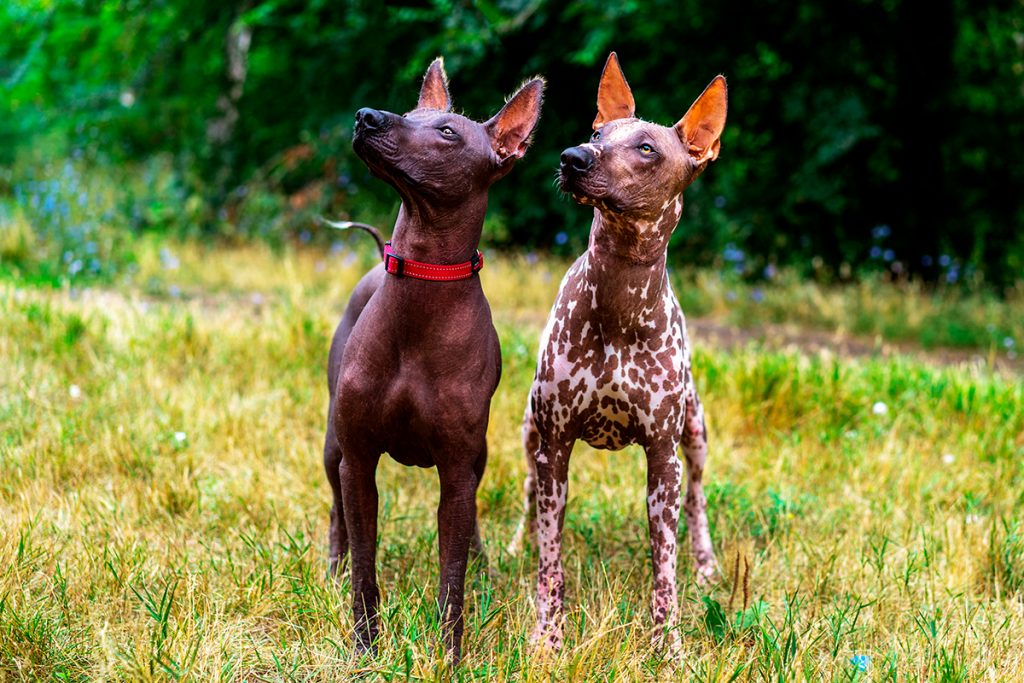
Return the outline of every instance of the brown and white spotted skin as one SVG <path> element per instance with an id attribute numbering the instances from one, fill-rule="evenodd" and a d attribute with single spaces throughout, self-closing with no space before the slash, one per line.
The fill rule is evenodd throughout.
<path id="1" fill-rule="evenodd" d="M 595 207 L 589 247 L 566 274 L 541 339 L 537 370 L 524 420 L 523 434 L 528 463 L 526 517 L 535 506 L 536 519 L 522 523 L 512 546 L 518 546 L 527 527 L 535 534 L 539 552 L 537 595 L 538 620 L 533 638 L 557 650 L 561 645 L 565 580 L 560 555 L 571 449 L 578 438 L 597 448 L 619 450 L 633 443 L 644 447 L 647 458 L 647 506 L 653 571 L 652 613 L 657 643 L 669 632 L 669 647 L 678 648 L 676 583 L 677 533 L 680 508 L 685 514 L 699 582 L 707 581 L 717 568 L 708 528 L 702 478 L 708 446 L 704 415 L 691 370 L 691 353 L 683 313 L 669 283 L 665 267 L 667 245 L 682 213 L 682 192 L 717 154 L 726 116 L 726 80 L 717 76 L 676 126 L 664 127 L 635 118 L 631 93 L 613 52 L 605 67 L 598 93 L 598 113 L 591 142 L 562 152 L 560 184 L 581 203 Z M 676 452 L 681 446 L 687 464 L 686 493 L 682 499 L 683 466 Z"/>

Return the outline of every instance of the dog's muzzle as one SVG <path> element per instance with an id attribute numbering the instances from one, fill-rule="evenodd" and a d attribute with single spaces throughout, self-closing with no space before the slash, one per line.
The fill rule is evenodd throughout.
<path id="1" fill-rule="evenodd" d="M 361 108 L 356 112 L 354 133 L 358 136 L 362 136 L 384 130 L 389 124 L 388 118 L 385 113 L 375 109 L 369 108 Z"/>
<path id="2" fill-rule="evenodd" d="M 560 171 L 563 177 L 577 177 L 585 174 L 593 168 L 595 161 L 593 154 L 587 149 L 580 147 L 572 147 L 564 150 L 561 155 L 560 160 Z"/>

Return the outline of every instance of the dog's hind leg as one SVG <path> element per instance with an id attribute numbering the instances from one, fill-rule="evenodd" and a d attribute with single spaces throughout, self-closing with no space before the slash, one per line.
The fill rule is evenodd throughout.
<path id="1" fill-rule="evenodd" d="M 695 388 L 691 388 L 685 399 L 685 413 L 683 431 L 682 449 L 686 460 L 688 473 L 684 510 L 693 553 L 698 584 L 706 584 L 714 575 L 717 565 L 710 536 L 706 510 L 707 503 L 703 490 L 702 480 L 707 454 L 707 432 L 702 404 Z"/>
<path id="2" fill-rule="evenodd" d="M 676 574 L 678 548 L 677 543 L 677 533 L 681 502 L 682 464 L 677 456 L 675 443 L 665 443 L 647 448 L 647 506 L 651 554 L 653 569 L 653 588 L 651 602 L 651 612 L 654 625 L 653 642 L 659 646 L 666 642 L 671 652 L 678 652 L 680 647 L 680 637 L 676 626 L 678 614 L 678 600 Z"/>
<path id="3" fill-rule="evenodd" d="M 329 353 L 326 376 L 329 395 L 329 405 L 323 455 L 326 474 L 331 487 L 333 500 L 330 516 L 328 570 L 329 576 L 336 577 L 349 548 L 344 512 L 340 467 L 342 462 L 342 450 L 335 431 L 335 407 L 338 400 L 336 386 L 347 341 L 361 313 L 383 281 L 385 274 L 383 266 L 379 265 L 363 276 L 353 291 L 345 311 L 334 333 Z"/>
<path id="4" fill-rule="evenodd" d="M 469 551 L 470 559 L 477 563 L 483 567 L 487 567 L 487 559 L 485 550 L 482 542 L 479 524 L 479 518 L 477 517 L 474 524 L 473 533 L 470 544 Z M 473 468 L 476 476 L 478 486 L 482 480 L 486 465 L 487 459 L 487 452 L 485 444 L 483 453 L 478 458 Z M 476 493 L 474 490 L 474 501 L 476 498 Z"/>
<path id="5" fill-rule="evenodd" d="M 528 403 L 523 420 L 522 432 L 523 444 L 526 455 L 527 471 L 523 486 L 524 498 L 522 515 L 512 538 L 507 547 L 507 552 L 511 555 L 516 555 L 523 550 L 527 532 L 532 542 L 536 545 L 537 535 L 536 504 L 536 496 L 537 474 L 534 460 L 540 443 L 540 437 L 535 424 L 531 407 Z"/>
<path id="6" fill-rule="evenodd" d="M 328 575 L 336 580 L 348 552 L 348 535 L 345 522 L 340 473 L 342 458 L 341 448 L 335 435 L 331 414 L 335 402 L 331 399 L 323 455 L 326 474 L 331 487 L 333 500 L 330 515 L 328 559 Z"/>

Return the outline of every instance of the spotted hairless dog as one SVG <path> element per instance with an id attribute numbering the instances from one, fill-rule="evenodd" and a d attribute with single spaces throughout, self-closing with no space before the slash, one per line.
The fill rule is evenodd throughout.
<path id="1" fill-rule="evenodd" d="M 479 551 L 475 496 L 487 459 L 486 434 L 490 401 L 499 380 L 501 365 L 499 343 L 477 272 L 482 265 L 479 243 L 490 185 L 508 173 L 525 151 L 540 113 L 544 81 L 538 78 L 527 81 L 494 117 L 482 124 L 452 112 L 444 66 L 439 58 L 427 70 L 416 109 L 402 115 L 365 108 L 357 112 L 353 148 L 374 174 L 392 185 L 403 199 L 390 244 L 384 245 L 385 259 L 358 283 L 333 338 L 328 365 L 330 403 L 323 459 L 333 495 L 329 536 L 330 572 L 336 573 L 347 551 L 351 552 L 352 597 L 355 620 L 354 642 L 358 652 L 375 649 L 379 595 L 375 566 L 378 500 L 375 472 L 382 452 L 406 466 L 437 467 L 441 492 L 438 510 L 440 570 L 438 600 L 448 657 L 457 661 L 462 647 L 464 582 L 471 541 Z"/>
<path id="2" fill-rule="evenodd" d="M 533 637 L 552 649 L 561 647 L 564 577 L 560 554 L 571 449 L 578 438 L 594 447 L 617 450 L 634 443 L 645 448 L 647 460 L 647 506 L 653 571 L 652 611 L 656 642 L 662 642 L 667 629 L 673 649 L 680 643 L 674 625 L 677 617 L 676 538 L 681 501 L 682 465 L 676 451 L 681 445 L 688 471 L 684 508 L 699 580 L 706 581 L 717 567 L 708 528 L 702 482 L 707 446 L 703 411 L 691 371 L 691 357 L 684 317 L 666 275 L 666 249 L 681 215 L 683 190 L 717 157 L 726 114 L 727 94 L 725 79 L 717 76 L 676 125 L 665 127 L 637 119 L 631 91 L 612 52 L 603 71 L 598 92 L 598 111 L 590 143 L 567 149 L 561 154 L 560 185 L 580 203 L 595 207 L 588 249 L 566 273 L 541 339 L 538 364 L 524 420 L 523 435 L 528 464 L 525 518 L 512 545 L 515 549 L 528 525 L 539 546 L 538 621 Z"/>

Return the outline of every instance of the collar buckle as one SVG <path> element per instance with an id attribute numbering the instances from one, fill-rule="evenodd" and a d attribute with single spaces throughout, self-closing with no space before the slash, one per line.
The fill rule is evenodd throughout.
<path id="1" fill-rule="evenodd" d="M 397 277 L 402 277 L 404 274 L 405 260 L 393 252 L 391 248 L 391 242 L 387 241 L 384 258 L 385 271 Z M 396 264 L 392 270 L 392 263 Z"/>

